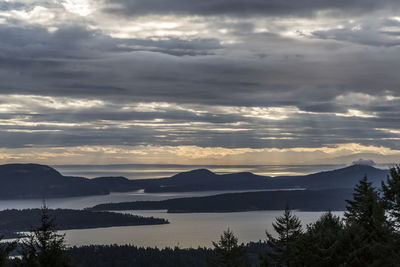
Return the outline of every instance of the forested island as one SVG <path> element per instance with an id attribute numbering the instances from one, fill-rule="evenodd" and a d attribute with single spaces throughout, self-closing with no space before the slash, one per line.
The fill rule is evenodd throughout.
<path id="1" fill-rule="evenodd" d="M 293 209 L 305 211 L 327 211 L 325 210 L 338 211 L 345 210 L 346 205 L 345 200 L 350 198 L 353 191 L 352 189 L 332 189 L 328 190 L 300 190 L 278 191 L 268 191 L 235 193 L 230 193 L 201 197 L 192 197 L 171 199 L 159 201 L 140 201 L 102 204 L 96 205 L 88 210 L 167 210 L 171 213 L 208 212 L 233 212 L 263 210 L 282 210 L 286 202 Z"/>
<path id="2" fill-rule="evenodd" d="M 169 223 L 168 220 L 162 218 L 146 217 L 134 215 L 109 212 L 102 212 L 81 210 L 61 209 L 47 209 L 47 215 L 53 218 L 57 218 L 55 225 L 55 230 L 60 230 L 83 229 L 104 227 L 125 226 L 148 225 L 165 224 Z M 40 209 L 28 209 L 20 210 L 12 209 L 0 211 L 0 233 L 9 238 L 20 236 L 16 232 L 30 231 L 32 229 L 36 228 L 40 225 L 41 211 Z"/>

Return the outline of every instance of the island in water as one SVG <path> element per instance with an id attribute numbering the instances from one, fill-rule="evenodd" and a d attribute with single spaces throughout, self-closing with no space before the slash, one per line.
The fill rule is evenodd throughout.
<path id="1" fill-rule="evenodd" d="M 283 210 L 286 204 L 293 209 L 304 211 L 324 211 L 328 210 L 335 211 L 340 211 L 345 210 L 346 206 L 345 200 L 352 196 L 353 189 L 328 189 L 326 190 L 291 190 L 250 192 L 236 193 L 229 193 L 200 197 L 192 197 L 178 198 L 159 201 L 140 201 L 102 204 L 97 205 L 88 209 L 91 210 L 153 210 L 166 210 L 171 213 L 188 213 L 211 212 L 235 212 L 265 210 Z"/>
<path id="2" fill-rule="evenodd" d="M 103 212 L 83 210 L 61 209 L 48 209 L 47 213 L 50 218 L 56 218 L 55 229 L 58 230 L 84 229 L 105 227 L 124 226 L 152 225 L 161 224 L 169 224 L 168 220 L 162 218 L 146 217 L 134 215 L 109 212 Z M 7 238 L 20 237 L 21 235 L 17 232 L 25 232 L 38 227 L 40 225 L 41 209 L 26 209 L 20 210 L 13 209 L 0 211 L 0 234 Z"/>

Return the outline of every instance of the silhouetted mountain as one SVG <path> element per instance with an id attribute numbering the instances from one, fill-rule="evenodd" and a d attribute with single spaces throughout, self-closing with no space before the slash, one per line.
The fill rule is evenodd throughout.
<path id="1" fill-rule="evenodd" d="M 382 180 L 386 179 L 387 175 L 389 174 L 389 170 L 384 170 L 378 169 L 374 167 L 366 165 L 352 165 L 352 166 L 330 171 L 321 172 L 304 176 L 302 180 L 302 184 L 306 187 L 315 189 L 326 188 L 353 188 L 358 182 L 361 179 L 365 176 L 367 176 L 369 181 L 373 182 L 374 186 L 380 186 Z"/>
<path id="2" fill-rule="evenodd" d="M 197 170 L 193 170 L 185 172 L 179 173 L 175 175 L 170 178 L 171 180 L 180 181 L 191 182 L 195 182 L 199 180 L 199 179 L 204 180 L 213 180 L 218 175 L 206 169 L 195 169 Z"/>
<path id="3" fill-rule="evenodd" d="M 0 165 L 0 198 L 4 199 L 11 198 L 37 198 L 52 197 L 75 196 L 85 195 L 106 194 L 110 192 L 106 189 L 102 188 L 95 185 L 88 179 L 80 177 L 67 177 L 62 175 L 57 171 L 49 166 L 34 164 L 7 164 L 5 165 Z"/>
<path id="4" fill-rule="evenodd" d="M 355 165 L 336 170 L 323 172 L 301 176 L 284 176 L 276 177 L 260 176 L 247 172 L 219 175 L 207 170 L 195 170 L 178 174 L 169 178 L 159 179 L 149 186 L 144 188 L 146 192 L 174 192 L 216 190 L 237 190 L 260 189 L 281 189 L 296 188 L 319 189 L 342 188 L 353 188 L 358 181 L 366 175 L 375 185 L 380 185 L 380 181 L 386 178 L 388 171 L 375 168 L 371 166 L 363 165 Z"/>
<path id="5" fill-rule="evenodd" d="M 388 171 L 364 165 L 356 165 L 336 170 L 301 176 L 292 176 L 270 177 L 257 175 L 247 172 L 218 175 L 206 169 L 199 169 L 180 173 L 168 178 L 152 179 L 130 180 L 124 177 L 102 177 L 91 179 L 80 177 L 64 176 L 54 169 L 48 166 L 35 164 L 8 164 L 0 166 L 0 199 L 23 198 L 43 198 L 77 196 L 105 194 L 112 192 L 124 192 L 143 189 L 147 192 L 176 192 L 222 190 L 280 189 L 297 188 L 317 189 L 352 188 L 365 175 L 378 186 L 381 180 L 386 178 Z"/>
<path id="6" fill-rule="evenodd" d="M 99 187 L 103 188 L 112 192 L 125 192 L 142 189 L 140 186 L 136 185 L 133 181 L 128 179 L 124 177 L 101 177 L 90 179 L 91 183 Z"/>

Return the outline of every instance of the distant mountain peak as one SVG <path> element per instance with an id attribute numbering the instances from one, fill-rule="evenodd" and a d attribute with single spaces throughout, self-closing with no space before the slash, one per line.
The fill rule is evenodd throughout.
<path id="1" fill-rule="evenodd" d="M 205 168 L 201 169 L 195 169 L 187 172 L 187 173 L 198 174 L 210 174 L 214 175 L 215 173 L 207 169 L 203 169 Z"/>
<path id="2" fill-rule="evenodd" d="M 41 175 L 45 175 L 62 176 L 58 171 L 51 167 L 50 166 L 31 163 L 11 163 L 13 164 L 8 164 L 0 165 L 0 176 L 4 174 L 6 175 L 9 173 L 18 173 L 22 174 L 25 173 L 26 175 L 30 174 Z"/>
<path id="3" fill-rule="evenodd" d="M 176 179 L 184 179 L 197 178 L 212 177 L 218 175 L 213 172 L 207 169 L 194 169 L 196 170 L 192 170 L 184 172 L 179 173 L 171 177 L 171 178 Z"/>
<path id="4" fill-rule="evenodd" d="M 352 165 L 366 165 L 373 166 L 377 164 L 372 160 L 360 158 L 360 159 L 357 160 L 352 162 Z"/>
<path id="5" fill-rule="evenodd" d="M 347 167 L 346 167 L 342 169 L 355 170 L 381 170 L 379 169 L 378 169 L 370 165 L 362 164 L 354 164 L 352 165 L 351 165 Z"/>
<path id="6" fill-rule="evenodd" d="M 176 175 L 186 174 L 184 175 L 196 175 L 194 174 L 199 175 L 216 175 L 215 173 L 207 169 L 203 169 L 205 168 L 201 169 L 196 169 L 184 172 L 182 172 Z"/>

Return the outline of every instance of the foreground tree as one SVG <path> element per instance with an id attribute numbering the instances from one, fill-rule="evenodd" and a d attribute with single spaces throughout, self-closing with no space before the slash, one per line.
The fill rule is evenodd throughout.
<path id="1" fill-rule="evenodd" d="M 45 205 L 42 207 L 41 220 L 41 224 L 37 229 L 32 230 L 28 240 L 23 242 L 21 252 L 20 250 L 21 259 L 16 261 L 16 266 L 39 267 L 65 267 L 70 266 L 68 258 L 65 253 L 66 248 L 64 239 L 64 235 L 58 234 L 55 229 L 54 220 L 48 216 L 48 209 Z"/>
<path id="2" fill-rule="evenodd" d="M 267 242 L 271 249 L 271 250 L 266 251 L 261 260 L 260 265 L 263 266 L 270 266 L 271 262 L 279 266 L 292 266 L 296 261 L 296 253 L 297 255 L 296 243 L 302 235 L 302 228 L 301 223 L 298 217 L 292 214 L 287 204 L 284 213 L 282 216 L 276 218 L 276 222 L 272 224 L 274 229 L 277 233 L 279 237 L 274 238 L 270 233 L 266 232 L 267 236 Z"/>
<path id="3" fill-rule="evenodd" d="M 398 266 L 397 261 L 397 256 L 394 250 L 394 238 L 392 225 L 388 220 L 385 214 L 384 203 L 375 189 L 365 176 L 356 186 L 353 195 L 353 200 L 347 200 L 348 205 L 347 210 L 344 215 L 346 224 L 345 236 L 341 243 L 348 246 L 346 249 L 347 253 L 346 258 L 346 263 L 351 266 Z"/>
<path id="4" fill-rule="evenodd" d="M 218 243 L 214 242 L 213 243 L 215 255 L 213 258 L 209 258 L 207 261 L 208 266 L 234 267 L 249 266 L 249 263 L 247 255 L 247 251 L 246 247 L 242 244 L 238 245 L 238 239 L 229 228 L 223 232 Z"/>
<path id="5" fill-rule="evenodd" d="M 297 266 L 316 266 L 314 267 L 322 266 L 339 266 L 345 262 L 344 258 L 345 252 L 345 246 L 341 243 L 343 235 L 344 225 L 338 216 L 335 216 L 330 212 L 324 214 L 314 223 L 307 226 L 307 230 L 299 240 L 297 246 L 299 251 L 296 263 Z"/>
<path id="6" fill-rule="evenodd" d="M 390 169 L 390 176 L 387 177 L 386 183 L 382 181 L 382 185 L 383 199 L 385 207 L 388 211 L 390 215 L 391 220 L 398 234 L 400 231 L 400 166 L 397 166 Z"/>
<path id="7" fill-rule="evenodd" d="M 0 246 L 0 267 L 2 267 L 7 266 L 9 256 L 12 251 L 16 248 L 17 242 L 13 242 L 9 243 L 1 243 Z M 3 237 L 0 236 L 0 241 L 2 241 Z"/>

